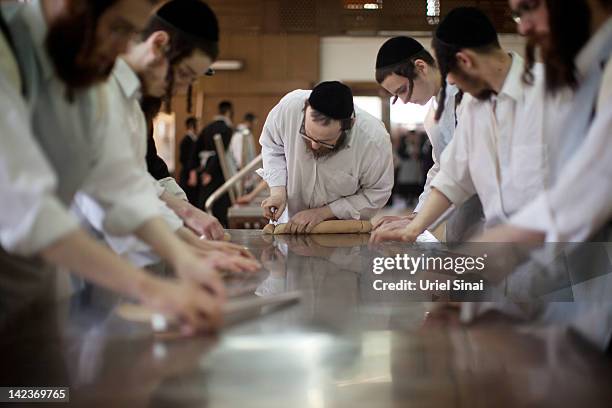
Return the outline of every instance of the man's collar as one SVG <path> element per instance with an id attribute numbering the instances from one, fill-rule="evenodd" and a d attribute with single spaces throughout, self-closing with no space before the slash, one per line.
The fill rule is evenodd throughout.
<path id="1" fill-rule="evenodd" d="M 112 75 L 118 83 L 124 95 L 128 99 L 139 99 L 141 95 L 141 83 L 139 78 L 135 71 L 133 70 L 125 60 L 121 58 L 117 58 Z"/>
<path id="2" fill-rule="evenodd" d="M 511 66 L 505 79 L 502 88 L 499 93 L 499 96 L 503 94 L 507 95 L 516 101 L 519 101 L 522 97 L 525 85 L 522 79 L 522 75 L 524 68 L 524 60 L 517 54 L 511 51 L 510 55 L 512 59 Z"/>

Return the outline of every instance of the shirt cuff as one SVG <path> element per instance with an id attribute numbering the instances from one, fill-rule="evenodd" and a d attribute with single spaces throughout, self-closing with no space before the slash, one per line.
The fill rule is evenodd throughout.
<path id="1" fill-rule="evenodd" d="M 259 168 L 256 172 L 261 178 L 265 180 L 269 187 L 286 186 L 287 175 L 287 171 L 284 169 L 265 169 Z"/>
<path id="2" fill-rule="evenodd" d="M 466 191 L 452 178 L 445 173 L 444 171 L 440 171 L 436 176 L 432 182 L 431 187 L 438 190 L 448 198 L 451 202 L 457 206 L 461 205 L 474 194 Z"/>
<path id="3" fill-rule="evenodd" d="M 61 238 L 78 229 L 79 227 L 77 220 L 72 216 L 61 202 L 54 197 L 45 198 L 31 220 L 28 216 L 17 228 L 12 228 L 10 234 L 4 232 L 0 233 L 2 245 L 8 252 L 23 256 L 30 256 L 35 255 Z"/>
<path id="4" fill-rule="evenodd" d="M 176 180 L 172 177 L 168 177 L 157 181 L 158 183 L 163 189 L 163 190 L 184 201 L 188 201 L 187 195 L 183 190 L 176 182 Z"/>

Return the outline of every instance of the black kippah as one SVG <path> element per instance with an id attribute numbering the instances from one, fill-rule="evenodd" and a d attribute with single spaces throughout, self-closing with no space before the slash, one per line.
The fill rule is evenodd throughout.
<path id="1" fill-rule="evenodd" d="M 376 69 L 378 69 L 394 65 L 409 59 L 425 48 L 418 41 L 410 37 L 402 36 L 394 37 L 386 41 L 381 47 L 378 52 L 376 62 Z"/>
<path id="2" fill-rule="evenodd" d="M 181 31 L 199 39 L 215 42 L 219 42 L 219 29 L 217 17 L 210 7 L 202 1 L 198 0 L 171 0 L 163 5 L 156 13 L 157 17 Z"/>
<path id="3" fill-rule="evenodd" d="M 497 33 L 489 18 L 481 11 L 474 7 L 460 7 L 454 9 L 449 12 L 438 26 L 435 32 L 435 38 L 443 43 L 460 48 L 467 47 L 477 47 L 491 44 L 497 42 Z"/>
<path id="4" fill-rule="evenodd" d="M 319 84 L 313 89 L 308 100 L 311 107 L 317 111 L 333 119 L 341 120 L 350 118 L 354 110 L 352 91 L 348 86 L 338 81 L 327 81 Z"/>

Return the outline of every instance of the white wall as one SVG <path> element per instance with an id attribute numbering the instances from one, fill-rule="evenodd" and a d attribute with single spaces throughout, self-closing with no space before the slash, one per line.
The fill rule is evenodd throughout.
<path id="1" fill-rule="evenodd" d="M 390 37 L 322 37 L 320 47 L 320 65 L 321 81 L 336 80 L 359 82 L 375 82 L 374 75 L 375 60 L 379 47 Z M 522 55 L 524 50 L 524 39 L 516 34 L 500 35 L 501 46 L 510 51 L 515 51 Z M 430 51 L 431 36 L 413 37 L 418 40 Z"/>

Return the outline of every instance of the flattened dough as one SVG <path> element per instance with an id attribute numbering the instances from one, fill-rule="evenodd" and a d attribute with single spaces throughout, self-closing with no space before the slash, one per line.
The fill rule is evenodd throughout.
<path id="1" fill-rule="evenodd" d="M 272 224 L 268 224 L 263 228 L 263 232 L 264 234 L 273 235 L 275 230 L 275 226 Z"/>
<path id="2" fill-rule="evenodd" d="M 332 220 L 328 221 L 324 221 L 316 226 L 309 234 L 349 234 L 368 233 L 372 231 L 372 226 L 369 221 L 351 220 Z M 272 234 L 276 235 L 283 234 L 288 233 L 285 231 L 287 224 L 280 224 L 276 226 L 269 224 L 263 229 L 263 234 Z"/>

